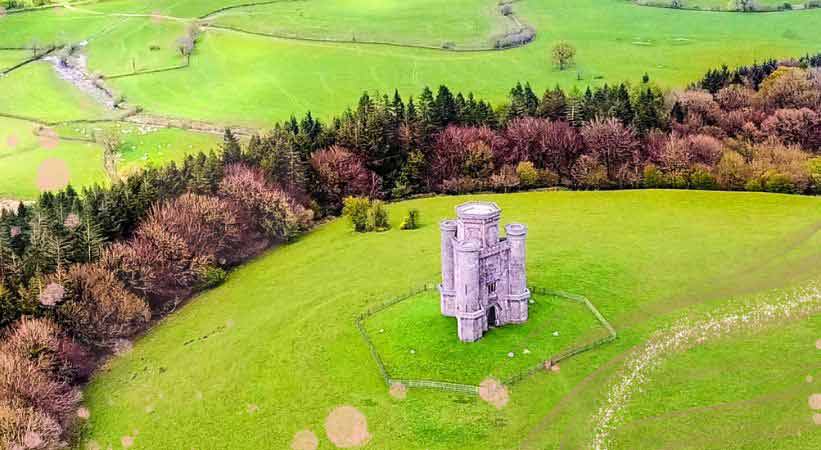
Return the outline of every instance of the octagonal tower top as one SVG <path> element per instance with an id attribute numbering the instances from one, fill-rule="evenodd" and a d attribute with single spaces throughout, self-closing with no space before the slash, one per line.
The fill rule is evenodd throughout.
<path id="1" fill-rule="evenodd" d="M 470 202 L 464 203 L 456 207 L 456 211 L 458 219 L 477 220 L 485 221 L 498 219 L 500 217 L 501 211 L 498 205 L 492 202 L 484 202 L 474 201 Z"/>

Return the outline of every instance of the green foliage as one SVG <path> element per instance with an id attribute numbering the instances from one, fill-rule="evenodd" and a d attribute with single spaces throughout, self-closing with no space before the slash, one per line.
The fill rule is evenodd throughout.
<path id="1" fill-rule="evenodd" d="M 354 231 L 359 232 L 368 232 L 369 219 L 370 199 L 359 197 L 346 197 L 343 202 L 343 209 L 342 214 L 348 218 L 353 227 Z"/>
<path id="2" fill-rule="evenodd" d="M 386 231 L 390 228 L 389 217 L 387 209 L 384 202 L 360 197 L 346 197 L 343 202 L 343 215 L 347 217 L 356 232 Z"/>
<path id="3" fill-rule="evenodd" d="M 419 222 L 420 214 L 419 210 L 415 208 L 408 209 L 407 215 L 403 219 L 400 226 L 400 229 L 405 230 L 413 230 L 419 228 Z"/>
<path id="4" fill-rule="evenodd" d="M 716 179 L 709 170 L 708 168 L 702 167 L 697 167 L 690 173 L 690 187 L 694 189 L 707 190 L 712 190 L 717 188 L 718 186 Z"/>
<path id="5" fill-rule="evenodd" d="M 204 290 L 214 288 L 222 284 L 226 280 L 228 275 L 225 270 L 217 266 L 212 265 L 208 265 L 201 268 L 198 273 L 199 282 L 198 286 L 200 290 Z"/>
<path id="6" fill-rule="evenodd" d="M 375 231 L 379 232 L 388 230 L 390 227 L 388 211 L 383 201 L 378 200 L 373 200 L 368 210 L 367 221 L 368 231 Z"/>
<path id="7" fill-rule="evenodd" d="M 542 182 L 542 178 L 532 162 L 528 161 L 522 161 L 516 167 L 516 175 L 518 176 L 521 186 L 525 188 L 531 188 L 537 186 Z"/>
<path id="8" fill-rule="evenodd" d="M 643 183 L 644 187 L 652 189 L 666 187 L 668 184 L 667 178 L 664 174 L 655 164 L 649 164 L 644 167 L 643 172 Z"/>

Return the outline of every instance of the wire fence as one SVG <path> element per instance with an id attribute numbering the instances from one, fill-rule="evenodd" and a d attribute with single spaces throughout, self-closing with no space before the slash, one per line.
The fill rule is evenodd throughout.
<path id="1" fill-rule="evenodd" d="M 386 309 L 405 301 L 413 298 L 422 293 L 436 290 L 436 284 L 428 283 L 369 308 L 356 316 L 355 324 L 360 334 L 367 346 L 385 384 L 390 387 L 396 384 L 401 384 L 409 388 L 430 389 L 472 395 L 479 395 L 479 386 L 436 380 L 393 378 L 365 328 L 364 321 L 370 317 Z M 589 343 L 571 347 L 551 356 L 537 365 L 529 367 L 502 381 L 506 385 L 512 385 L 542 370 L 548 369 L 558 363 L 611 342 L 617 338 L 617 333 L 610 323 L 586 297 L 579 295 L 556 290 L 552 290 L 531 285 L 530 290 L 533 295 L 549 295 L 585 306 L 607 332 L 607 336 Z"/>

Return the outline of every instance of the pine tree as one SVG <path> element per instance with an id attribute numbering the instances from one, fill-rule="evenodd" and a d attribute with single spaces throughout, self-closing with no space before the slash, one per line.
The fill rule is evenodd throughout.
<path id="1" fill-rule="evenodd" d="M 79 227 L 79 241 L 80 245 L 83 249 L 83 262 L 93 262 L 100 258 L 105 243 L 105 239 L 98 224 L 95 221 L 93 216 L 87 214 L 83 217 L 81 227 Z"/>
<path id="2" fill-rule="evenodd" d="M 227 164 L 237 163 L 242 161 L 242 150 L 238 139 L 229 128 L 226 128 L 224 134 L 222 147 L 223 159 L 226 165 Z"/>
<path id="3" fill-rule="evenodd" d="M 549 118 L 553 120 L 562 120 L 566 119 L 567 105 L 567 100 L 564 92 L 558 85 L 552 90 L 548 89 L 545 92 L 542 100 L 537 111 L 537 116 L 545 118 Z"/>

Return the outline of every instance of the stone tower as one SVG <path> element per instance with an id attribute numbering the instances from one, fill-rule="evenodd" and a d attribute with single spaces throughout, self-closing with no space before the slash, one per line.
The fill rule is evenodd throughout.
<path id="1" fill-rule="evenodd" d="M 439 287 L 441 298 L 441 311 L 443 315 L 457 318 L 459 339 L 466 342 L 478 341 L 490 327 L 527 321 L 530 295 L 527 285 L 525 265 L 525 243 L 527 228 L 520 224 L 510 224 L 505 227 L 506 237 L 499 238 L 500 208 L 493 202 L 469 202 L 456 207 L 457 219 L 440 222 L 441 238 L 442 281 Z"/>

